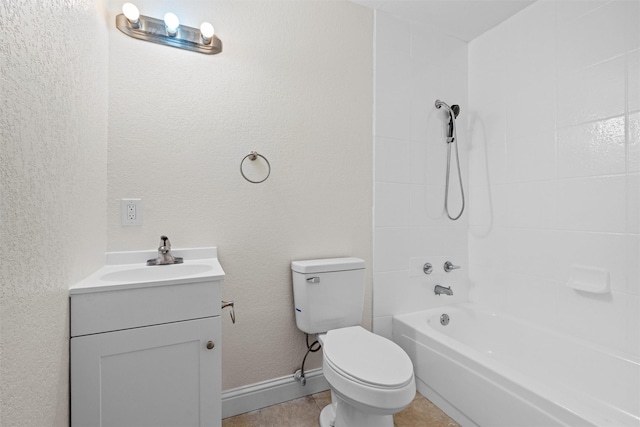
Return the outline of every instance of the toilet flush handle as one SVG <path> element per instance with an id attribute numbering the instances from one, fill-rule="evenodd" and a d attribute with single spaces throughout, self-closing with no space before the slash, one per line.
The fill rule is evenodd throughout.
<path id="1" fill-rule="evenodd" d="M 318 277 L 312 277 L 307 279 L 307 282 L 312 283 L 318 283 L 320 282 L 320 278 Z"/>

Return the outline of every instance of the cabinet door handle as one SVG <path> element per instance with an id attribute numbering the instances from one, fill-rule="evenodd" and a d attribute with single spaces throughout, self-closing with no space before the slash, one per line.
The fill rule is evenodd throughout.
<path id="1" fill-rule="evenodd" d="M 208 341 L 206 345 L 206 348 L 210 350 L 214 348 L 215 346 L 214 342 L 212 341 Z"/>

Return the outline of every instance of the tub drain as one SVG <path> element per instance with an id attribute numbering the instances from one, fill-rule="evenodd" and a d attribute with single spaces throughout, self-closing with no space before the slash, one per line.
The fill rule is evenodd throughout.
<path id="1" fill-rule="evenodd" d="M 449 324 L 449 319 L 450 321 L 449 315 L 445 314 L 442 314 L 440 317 L 440 321 L 441 325 L 445 326 Z"/>

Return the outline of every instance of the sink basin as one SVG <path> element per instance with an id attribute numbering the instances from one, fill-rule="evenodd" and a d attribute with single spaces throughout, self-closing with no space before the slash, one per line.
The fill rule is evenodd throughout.
<path id="1" fill-rule="evenodd" d="M 177 249 L 172 251 L 175 257 L 180 257 L 184 259 L 183 263 L 177 264 L 146 266 L 147 260 L 157 256 L 157 251 L 110 252 L 106 254 L 106 261 L 103 267 L 70 288 L 70 296 L 88 293 L 116 291 L 128 289 L 138 289 L 151 287 L 180 285 L 223 280 L 225 274 L 217 258 L 217 248 L 213 247 Z"/>
<path id="2" fill-rule="evenodd" d="M 174 265 L 152 266 L 147 266 L 111 272 L 103 275 L 98 279 L 109 282 L 144 282 L 182 278 L 201 274 L 213 269 L 214 266 L 202 264 L 172 264 Z"/>

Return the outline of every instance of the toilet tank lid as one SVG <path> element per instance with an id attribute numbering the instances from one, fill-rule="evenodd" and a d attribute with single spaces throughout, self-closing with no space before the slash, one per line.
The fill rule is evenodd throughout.
<path id="1" fill-rule="evenodd" d="M 365 267 L 365 261 L 361 259 L 353 257 L 346 257 L 344 258 L 336 258 L 320 259 L 293 261 L 291 264 L 291 268 L 294 272 L 303 273 L 315 273 L 341 271 L 364 269 Z"/>

